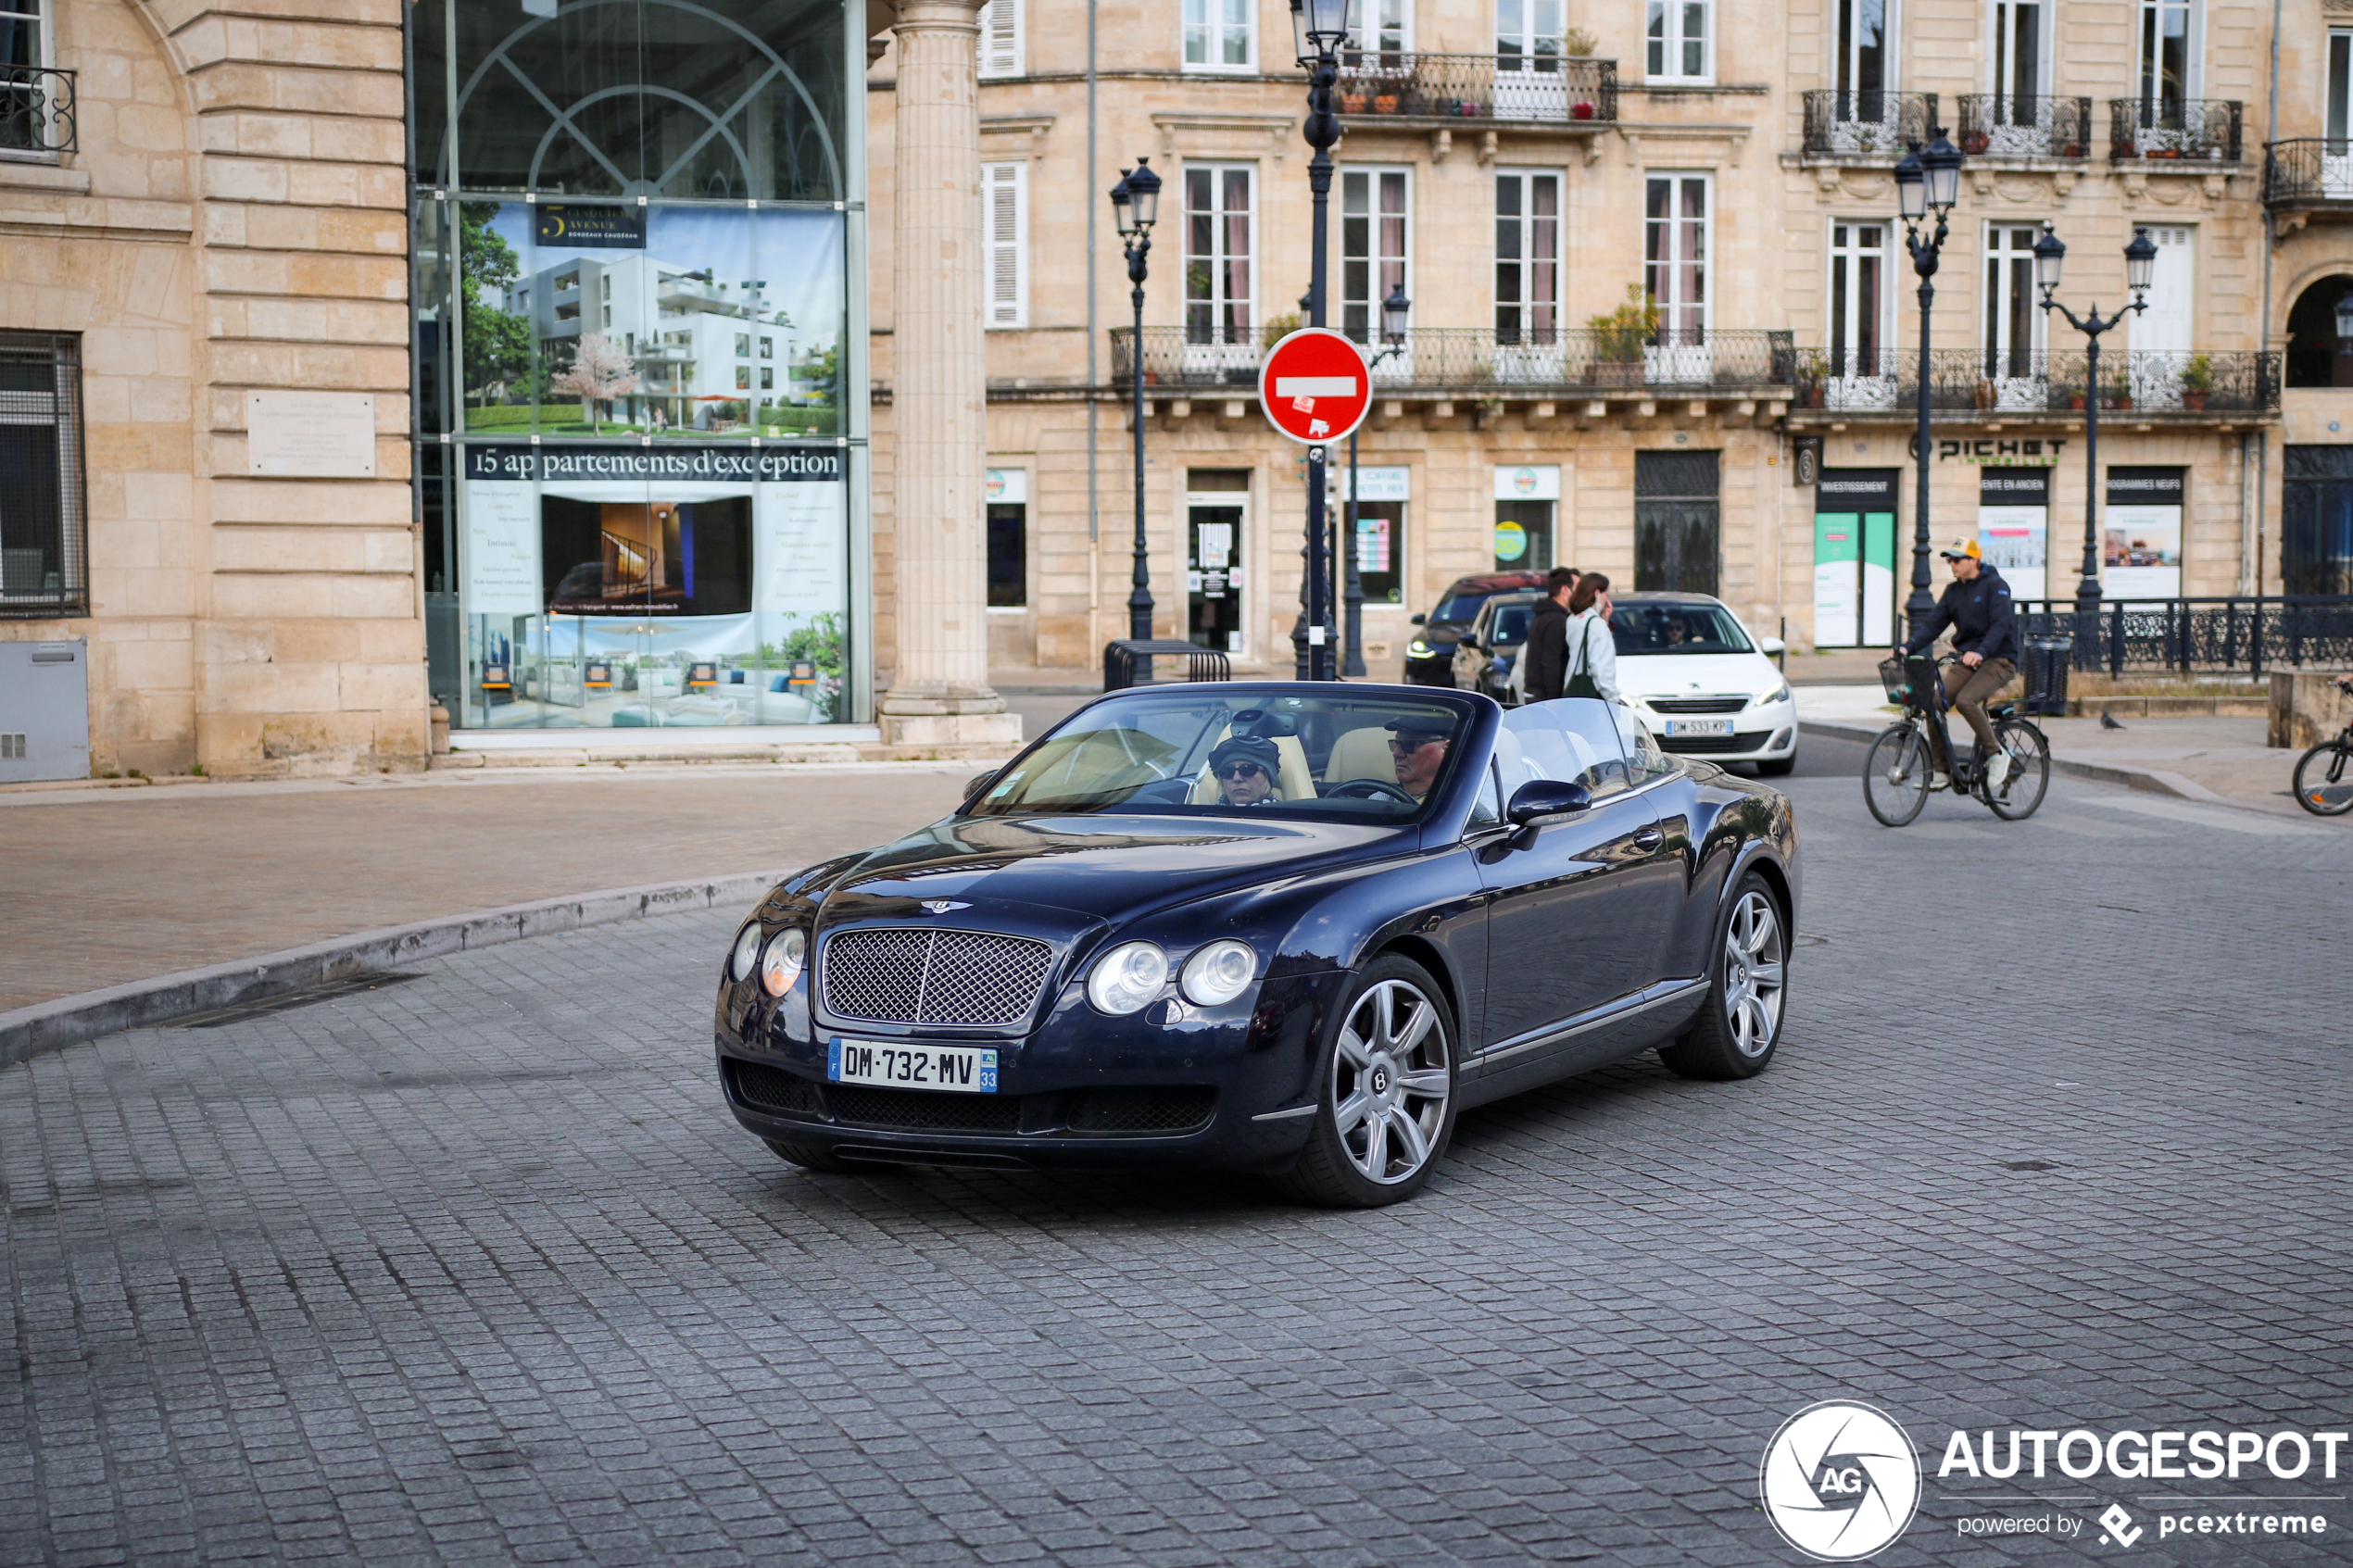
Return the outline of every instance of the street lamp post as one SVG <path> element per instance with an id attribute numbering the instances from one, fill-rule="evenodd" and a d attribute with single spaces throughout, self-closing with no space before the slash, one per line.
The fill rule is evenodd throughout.
<path id="1" fill-rule="evenodd" d="M 2127 313 L 2144 311 L 2158 251 L 2145 228 L 2136 227 L 2134 238 L 2124 249 L 2128 287 L 2134 296 L 2130 303 L 2103 319 L 2095 305 L 2082 318 L 2053 296 L 2061 281 L 2065 246 L 2047 223 L 2033 250 L 2036 281 L 2044 311 L 2057 310 L 2087 338 L 2085 409 L 2087 483 L 2082 574 L 2076 594 L 2076 646 L 2080 650 L 2095 646 L 2102 592 L 2097 574 L 2099 560 L 2097 517 L 2099 474 L 2097 449 L 2100 395 L 2098 363 L 2100 336 L 2127 319 Z"/>
<path id="2" fill-rule="evenodd" d="M 1340 126 L 1332 106 L 1338 72 L 1337 52 L 1348 37 L 1351 0 L 1290 0 L 1298 64 L 1310 73 L 1309 111 L 1302 132 L 1313 152 L 1308 167 L 1312 202 L 1311 268 L 1308 326 L 1327 325 L 1327 208 L 1332 169 L 1329 149 L 1340 138 Z M 1296 664 L 1301 679 L 1332 680 L 1332 651 L 1327 633 L 1328 621 L 1326 540 L 1328 514 L 1327 446 L 1309 446 L 1306 481 L 1307 597 L 1303 624 L 1297 632 Z"/>
<path id="3" fill-rule="evenodd" d="M 1116 225 L 1123 241 L 1131 285 L 1134 332 L 1131 341 L 1131 420 L 1133 434 L 1134 497 L 1133 584 L 1128 602 L 1131 640 L 1150 640 L 1154 604 L 1149 586 L 1143 394 L 1144 373 L 1143 307 L 1151 239 L 1162 181 L 1140 157 L 1134 169 L 1126 171 L 1111 193 Z"/>
<path id="4" fill-rule="evenodd" d="M 1920 319 L 1916 441 L 1916 521 L 1911 591 L 1906 606 L 1907 632 L 1916 631 L 1933 609 L 1929 562 L 1931 548 L 1930 478 L 1931 416 L 1931 318 L 1934 291 L 1932 281 L 1948 233 L 1947 218 L 1957 198 L 1958 176 L 1963 158 L 1939 128 L 1930 128 L 1933 140 L 1924 151 L 1915 143 L 1894 169 L 1900 212 L 1906 227 L 1906 242 L 1918 277 Z M 1936 223 L 1932 233 L 1924 240 L 1919 227 L 1932 213 Z"/>
<path id="5" fill-rule="evenodd" d="M 1360 574 L 1360 508 L 1358 465 L 1358 430 L 1352 429 L 1349 438 L 1349 501 L 1346 510 L 1346 529 L 1341 549 L 1346 563 L 1342 598 L 1344 608 L 1344 638 L 1341 674 L 1344 678 L 1363 678 L 1367 672 L 1362 654 L 1361 614 L 1364 597 Z M 1403 353 L 1411 307 L 1401 282 L 1381 303 L 1383 345 L 1367 358 L 1367 377 L 1381 362 Z"/>

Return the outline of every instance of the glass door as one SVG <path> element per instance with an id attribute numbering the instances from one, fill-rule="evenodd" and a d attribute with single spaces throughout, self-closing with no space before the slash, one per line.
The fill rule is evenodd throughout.
<path id="1" fill-rule="evenodd" d="M 1559 329 L 1559 302 L 1564 232 L 1561 213 L 1563 177 L 1554 171 L 1504 170 L 1495 176 L 1495 371 L 1499 380 L 1556 383 L 1563 379 L 1563 347 Z"/>
<path id="2" fill-rule="evenodd" d="M 2182 378 L 2191 358 L 2195 306 L 2195 228 L 2185 225 L 2152 224 L 2145 231 L 2158 248 L 2145 310 L 2131 320 L 2131 391 L 2136 408 L 2173 410 L 2183 408 L 2184 392 Z"/>
<path id="3" fill-rule="evenodd" d="M 1341 283 L 1340 329 L 1353 341 L 1367 347 L 1367 357 L 1388 346 L 1381 337 L 1383 327 L 1382 302 L 1406 283 L 1411 251 L 1410 232 L 1411 185 L 1408 169 L 1344 169 L 1340 175 Z M 1376 382 L 1409 384 L 1413 374 L 1409 349 L 1385 358 L 1372 372 Z"/>
<path id="4" fill-rule="evenodd" d="M 1711 177 L 1703 173 L 1652 174 L 1646 181 L 1645 287 L 1659 316 L 1656 340 L 1645 352 L 1645 381 L 1651 383 L 1706 383 L 1712 381 L 1712 351 L 1706 336 L 1711 305 L 1706 285 Z"/>
<path id="5" fill-rule="evenodd" d="M 1496 59 L 1495 111 L 1498 116 L 1518 119 L 1567 118 L 1567 104 L 1560 61 L 1563 54 L 1564 9 L 1562 0 L 1498 0 Z"/>
<path id="6" fill-rule="evenodd" d="M 1239 655 L 1246 652 L 1244 602 L 1243 533 L 1248 498 L 1246 494 L 1190 495 L 1188 501 L 1188 639 L 1195 644 Z"/>
<path id="7" fill-rule="evenodd" d="M 2328 36 L 2324 142 L 2322 150 L 2322 194 L 2334 200 L 2353 197 L 2353 31 L 2331 31 Z"/>
<path id="8" fill-rule="evenodd" d="M 1887 265 L 1888 227 L 1882 223 L 1837 223 L 1832 224 L 1830 289 L 1830 345 L 1825 387 L 1825 406 L 1836 408 L 1893 408 L 1897 395 L 1893 363 L 1884 347 L 1892 301 Z"/>
<path id="9" fill-rule="evenodd" d="M 2041 100 L 2045 94 L 2043 32 L 2044 7 L 2038 0 L 1994 0 L 1992 102 L 1982 128 L 1988 141 L 1984 152 L 2003 156 L 2046 156 L 2051 150 L 2049 134 L 2043 130 Z"/>
<path id="10" fill-rule="evenodd" d="M 1986 230 L 1982 352 L 1977 401 L 1988 407 L 2006 409 L 2042 408 L 2045 400 L 2040 371 L 2044 314 L 2037 307 L 2033 285 L 2032 247 L 2037 235 L 2033 226 L 1995 224 Z"/>
<path id="11" fill-rule="evenodd" d="M 1186 326 L 1183 367 L 1188 375 L 1232 376 L 1238 384 L 1253 380 L 1258 352 L 1254 331 L 1252 169 L 1249 167 L 1200 165 L 1184 169 Z"/>

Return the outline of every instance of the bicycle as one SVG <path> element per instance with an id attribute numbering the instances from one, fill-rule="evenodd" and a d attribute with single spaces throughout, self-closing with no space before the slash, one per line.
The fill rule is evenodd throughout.
<path id="1" fill-rule="evenodd" d="M 1874 739 L 1864 770 L 1865 803 L 1876 820 L 1889 827 L 1906 826 L 1919 815 L 1934 785 L 1933 734 L 1944 736 L 1944 754 L 1953 760 L 1948 785 L 1957 794 L 1973 795 L 2003 820 L 2022 820 L 2037 810 L 2047 789 L 2050 750 L 2040 728 L 2018 715 L 2014 699 L 1989 704 L 1986 710 L 1998 745 L 2011 758 L 2011 771 L 1999 791 L 1988 789 L 1983 748 L 1974 742 L 1965 757 L 1951 745 L 1940 667 L 1959 662 L 1957 655 L 1935 660 L 1917 654 L 1908 659 L 1881 660 L 1880 668 L 1887 695 L 1905 705 L 1906 714 Z"/>
<path id="2" fill-rule="evenodd" d="M 2293 773 L 2293 791 L 2299 805 L 2315 815 L 2338 816 L 2353 810 L 2353 778 L 2347 778 L 2348 763 L 2353 763 L 2353 721 L 2348 721 L 2343 731 L 2308 749 L 2298 759 Z M 2353 696 L 2353 678 L 2340 677 L 2333 683 L 2341 690 Z"/>

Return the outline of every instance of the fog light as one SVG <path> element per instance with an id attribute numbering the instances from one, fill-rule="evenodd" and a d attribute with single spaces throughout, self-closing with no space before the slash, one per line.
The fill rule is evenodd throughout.
<path id="1" fill-rule="evenodd" d="M 1775 733 L 1767 747 L 1768 750 L 1776 752 L 1788 749 L 1793 741 L 1794 733 L 1793 729 L 1783 729 Z"/>

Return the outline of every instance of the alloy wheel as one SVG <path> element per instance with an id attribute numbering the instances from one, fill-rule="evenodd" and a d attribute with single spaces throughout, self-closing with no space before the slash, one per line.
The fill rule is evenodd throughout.
<path id="1" fill-rule="evenodd" d="M 1725 946 L 1724 1009 L 1735 1047 L 1745 1056 L 1755 1057 L 1770 1047 L 1775 1038 L 1780 1015 L 1784 980 L 1784 944 L 1778 912 L 1768 895 L 1752 889 L 1740 897 L 1728 922 Z"/>
<path id="2" fill-rule="evenodd" d="M 1428 1163 L 1446 1121 L 1451 1076 L 1448 1042 L 1441 1010 L 1418 987 L 1403 980 L 1389 979 L 1367 989 L 1350 1010 L 1332 1057 L 1334 1126 L 1352 1164 L 1365 1179 L 1386 1185 L 1408 1181 Z"/>

